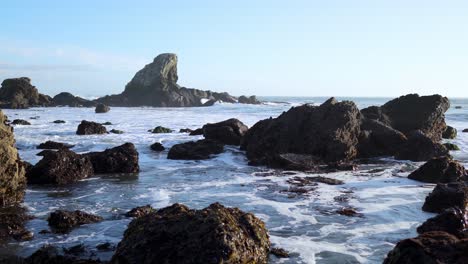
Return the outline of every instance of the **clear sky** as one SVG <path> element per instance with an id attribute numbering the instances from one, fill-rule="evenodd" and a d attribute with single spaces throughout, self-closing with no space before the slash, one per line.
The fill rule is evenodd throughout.
<path id="1" fill-rule="evenodd" d="M 28 76 L 41 91 L 52 96 L 62 91 L 67 91 L 83 96 L 100 96 L 123 91 L 125 85 L 136 72 L 160 53 L 171 52 L 179 55 L 179 85 L 215 91 L 226 91 L 235 95 L 246 94 L 292 96 L 392 96 L 415 92 L 422 94 L 438 93 L 454 97 L 468 97 L 468 1 L 402 0 L 360 0 L 280 1 L 272 0 L 154 1 L 85 1 L 26 1 L 17 0 L 1 2 L 0 29 L 0 79 Z"/>

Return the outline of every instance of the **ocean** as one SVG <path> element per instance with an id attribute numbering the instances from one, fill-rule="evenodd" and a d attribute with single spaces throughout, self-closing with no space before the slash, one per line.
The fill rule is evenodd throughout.
<path id="1" fill-rule="evenodd" d="M 291 107 L 305 103 L 319 104 L 328 98 L 302 97 L 262 97 L 267 103 L 263 105 L 217 104 L 211 107 L 191 108 L 112 107 L 110 112 L 103 114 L 94 114 L 94 108 L 71 108 L 67 107 L 35 108 L 23 110 L 3 110 L 11 120 L 20 118 L 30 121 L 31 126 L 15 126 L 15 137 L 21 158 L 34 164 L 39 160 L 37 145 L 48 140 L 75 144 L 74 152 L 100 151 L 129 142 L 134 143 L 140 155 L 140 173 L 132 175 L 109 174 L 96 176 L 68 186 L 59 187 L 45 186 L 28 186 L 24 204 L 35 218 L 27 223 L 27 228 L 34 232 L 34 239 L 30 241 L 10 243 L 5 250 L 24 256 L 28 256 L 44 244 L 53 244 L 59 247 L 69 247 L 83 243 L 91 253 L 104 260 L 110 259 L 112 252 L 98 252 L 94 246 L 106 242 L 118 244 L 130 220 L 121 215 L 134 207 L 149 204 L 158 209 L 176 203 L 182 203 L 192 208 L 201 209 L 214 202 L 252 212 L 266 223 L 274 247 L 284 248 L 292 254 L 288 259 L 269 258 L 271 263 L 380 263 L 399 240 L 416 236 L 416 227 L 434 214 L 426 213 L 421 210 L 425 197 L 435 186 L 407 179 L 408 174 L 422 164 L 383 158 L 377 164 L 361 166 L 355 171 L 321 174 L 327 177 L 343 180 L 345 185 L 333 185 L 319 184 L 317 189 L 307 194 L 288 192 L 290 185 L 286 181 L 295 176 L 303 177 L 308 175 L 300 172 L 292 173 L 260 167 L 248 166 L 245 154 L 236 147 L 226 147 L 226 151 L 210 160 L 194 161 L 167 160 L 167 150 L 160 153 L 152 151 L 149 146 L 155 142 L 160 142 L 168 149 L 174 144 L 203 138 L 177 132 L 182 128 L 198 128 L 207 123 L 217 122 L 230 118 L 237 118 L 249 126 L 262 119 L 277 116 Z M 95 224 L 81 226 L 68 234 L 39 234 L 41 230 L 49 228 L 46 221 L 48 214 L 56 209 L 81 210 L 103 216 L 105 221 Z M 458 129 L 458 138 L 449 141 L 458 145 L 462 150 L 452 152 L 453 157 L 468 166 L 468 133 L 462 133 L 463 129 L 468 128 L 468 99 L 452 99 L 450 109 L 446 114 L 446 123 Z M 124 134 L 78 136 L 74 133 L 81 120 L 113 123 L 106 128 L 123 130 Z M 353 100 L 359 108 L 386 103 L 390 98 L 337 98 Z M 354 207 L 362 215 L 358 217 L 346 217 L 335 212 L 344 207 Z M 147 131 L 159 125 L 170 128 L 176 132 L 167 134 L 152 134 Z M 53 124 L 56 119 L 66 120 L 66 124 Z"/>

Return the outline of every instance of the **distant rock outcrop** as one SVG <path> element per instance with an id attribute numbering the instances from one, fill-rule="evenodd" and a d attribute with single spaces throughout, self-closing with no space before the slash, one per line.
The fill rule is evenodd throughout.
<path id="1" fill-rule="evenodd" d="M 75 96 L 70 93 L 66 92 L 62 92 L 53 97 L 52 101 L 52 105 L 55 106 L 60 106 L 81 107 L 93 107 L 97 105 L 97 103 L 77 96 Z"/>
<path id="2" fill-rule="evenodd" d="M 214 92 L 182 87 L 177 84 L 178 79 L 177 70 L 177 65 L 178 59 L 176 54 L 168 53 L 157 55 L 152 63 L 148 64 L 142 69 L 136 73 L 132 80 L 127 84 L 123 93 L 116 95 L 105 96 L 96 100 L 97 102 L 104 103 L 111 106 L 144 106 L 169 107 L 206 106 L 205 102 L 210 100 L 215 101 L 231 102 L 232 103 L 237 102 L 236 98 L 226 93 L 218 93 Z"/>
<path id="3" fill-rule="evenodd" d="M 22 77 L 18 78 L 6 79 L 2 82 L 0 90 L 0 108 L 4 108 L 21 109 L 27 108 L 35 106 L 49 106 L 52 100 L 49 96 L 45 95 L 39 93 L 37 88 L 31 84 L 31 80 L 26 77 Z"/>

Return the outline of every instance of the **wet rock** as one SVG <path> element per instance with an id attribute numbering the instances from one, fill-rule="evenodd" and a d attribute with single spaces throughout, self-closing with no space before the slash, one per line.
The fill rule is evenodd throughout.
<path id="1" fill-rule="evenodd" d="M 81 107 L 92 107 L 96 106 L 97 103 L 77 96 L 75 96 L 70 93 L 66 92 L 62 92 L 53 97 L 52 101 L 52 105 L 56 106 L 60 106 Z"/>
<path id="2" fill-rule="evenodd" d="M 55 150 L 47 149 L 42 151 L 41 151 L 36 154 L 36 156 L 45 156 L 49 153 L 51 153 L 55 152 Z M 27 173 L 28 173 L 33 166 L 34 165 L 29 164 L 32 166 L 27 167 L 27 171 L 26 169 Z"/>
<path id="3" fill-rule="evenodd" d="M 135 147 L 132 143 L 125 143 L 123 145 L 106 150 L 102 152 L 91 152 L 82 155 L 90 159 L 95 173 L 134 173 L 139 172 L 139 166 L 138 162 L 139 158 L 139 155 Z"/>
<path id="4" fill-rule="evenodd" d="M 67 122 L 63 120 L 56 120 L 52 122 L 56 124 L 62 124 Z"/>
<path id="5" fill-rule="evenodd" d="M 263 222 L 252 214 L 244 212 L 236 208 L 228 208 L 216 203 L 202 210 L 192 210 L 183 205 L 175 204 L 134 220 L 129 225 L 110 263 L 267 263 L 270 246 L 268 233 Z"/>
<path id="6" fill-rule="evenodd" d="M 240 96 L 238 99 L 238 102 L 244 104 L 261 104 L 261 102 L 255 97 L 257 96 L 252 96 L 248 97 L 244 96 Z"/>
<path id="7" fill-rule="evenodd" d="M 165 127 L 159 126 L 155 127 L 151 132 L 152 133 L 171 133 L 174 132 L 170 129 Z"/>
<path id="8" fill-rule="evenodd" d="M 27 121 L 22 119 L 16 119 L 12 121 L 11 124 L 14 125 L 30 125 L 32 124 Z"/>
<path id="9" fill-rule="evenodd" d="M 39 93 L 36 87 L 31 84 L 31 80 L 25 76 L 20 78 L 5 79 L 2 83 L 0 90 L 0 108 L 4 108 L 21 109 L 27 108 L 35 106 L 48 106 L 51 101 L 51 97 Z"/>
<path id="10" fill-rule="evenodd" d="M 15 205 L 16 206 L 0 207 L 0 243 L 4 243 L 9 241 L 11 239 L 19 240 L 20 241 L 29 240 L 33 237 L 33 233 L 27 230 L 25 226 L 27 221 L 33 218 L 27 214 L 26 209 Z"/>
<path id="11" fill-rule="evenodd" d="M 204 139 L 206 140 L 200 140 L 195 142 L 193 141 L 183 143 L 174 145 L 169 151 L 167 159 L 184 160 L 199 160 L 208 159 L 212 157 L 212 155 L 218 154 L 222 153 L 224 149 L 224 145 L 216 141 L 210 140 Z"/>
<path id="12" fill-rule="evenodd" d="M 55 232 L 64 233 L 69 232 L 71 229 L 80 225 L 95 223 L 102 221 L 103 219 L 102 217 L 77 210 L 76 211 L 56 210 L 50 214 L 47 220 L 49 225 Z"/>
<path id="13" fill-rule="evenodd" d="M 437 264 L 442 263 L 459 264 L 468 263 L 468 241 L 466 240 L 460 239 L 448 233 L 444 232 L 435 231 L 433 232 L 427 232 L 415 238 L 406 239 L 399 242 L 392 251 L 389 252 L 383 263 L 386 264 L 409 263 L 428 264 Z"/>
<path id="14" fill-rule="evenodd" d="M 426 197 L 425 202 L 422 207 L 423 211 L 435 213 L 440 213 L 449 208 L 454 207 L 465 208 L 468 201 L 468 186 L 463 182 L 457 182 L 453 183 L 442 184 L 442 183 L 437 184 L 433 191 Z"/>
<path id="15" fill-rule="evenodd" d="M 399 149 L 395 156 L 395 159 L 401 160 L 422 161 L 426 161 L 436 157 L 448 156 L 449 155 L 448 151 L 442 144 L 435 142 L 428 137 L 420 131 L 414 131 L 409 134 L 407 142 Z"/>
<path id="16" fill-rule="evenodd" d="M 457 136 L 457 130 L 454 128 L 450 126 L 447 126 L 445 131 L 443 132 L 442 137 L 445 139 L 455 139 Z"/>
<path id="17" fill-rule="evenodd" d="M 358 153 L 360 158 L 364 158 L 384 156 L 394 156 L 398 151 L 406 142 L 407 138 L 404 134 L 397 130 L 376 120 L 364 118 L 361 124 L 361 133 L 359 137 Z"/>
<path id="18" fill-rule="evenodd" d="M 144 206 L 136 207 L 132 209 L 126 213 L 125 214 L 126 217 L 141 217 L 157 211 L 158 210 L 154 209 L 151 205 L 146 205 Z"/>
<path id="19" fill-rule="evenodd" d="M 446 149 L 450 151 L 458 151 L 461 149 L 458 146 L 458 145 L 451 143 L 445 143 L 443 144 Z"/>
<path id="20" fill-rule="evenodd" d="M 115 250 L 115 246 L 112 243 L 108 242 L 104 242 L 106 243 L 98 244 L 96 247 L 97 250 L 102 251 L 111 251 Z"/>
<path id="21" fill-rule="evenodd" d="M 76 134 L 78 135 L 82 135 L 101 134 L 107 134 L 107 132 L 106 127 L 105 127 L 101 124 L 95 122 L 91 122 L 84 120 L 83 120 L 78 127 L 77 130 Z"/>
<path id="22" fill-rule="evenodd" d="M 63 249 L 64 253 L 74 255 L 80 255 L 86 252 L 86 249 L 84 245 L 83 244 L 79 244 L 68 248 L 65 248 Z"/>
<path id="23" fill-rule="evenodd" d="M 248 129 L 247 126 L 237 119 L 232 118 L 221 122 L 209 124 L 204 125 L 202 129 L 203 129 L 203 136 L 207 139 L 215 140 L 227 145 L 240 145 L 241 138 L 244 136 Z"/>
<path id="24" fill-rule="evenodd" d="M 196 129 L 189 133 L 191 134 L 188 135 L 192 136 L 199 135 L 203 135 L 203 128 L 199 128 L 197 129 Z"/>
<path id="25" fill-rule="evenodd" d="M 97 104 L 97 105 L 95 109 L 95 113 L 106 113 L 110 111 L 110 107 L 104 104 L 101 103 Z"/>
<path id="26" fill-rule="evenodd" d="M 123 134 L 124 132 L 125 131 L 114 129 L 112 129 L 108 132 L 115 134 Z"/>
<path id="27" fill-rule="evenodd" d="M 23 200 L 26 183 L 24 163 L 20 160 L 18 152 L 15 146 L 15 141 L 12 127 L 6 124 L 7 118 L 0 109 L 0 207 L 5 206 L 10 206 L 18 204 Z"/>
<path id="28" fill-rule="evenodd" d="M 192 129 L 186 128 L 182 128 L 184 129 L 181 129 L 180 128 L 179 133 L 191 133 L 194 131 Z"/>
<path id="29" fill-rule="evenodd" d="M 99 260 L 87 259 L 80 259 L 74 256 L 66 255 L 61 255 L 58 250 L 54 247 L 48 245 L 41 248 L 27 258 L 21 263 L 28 264 L 82 264 L 97 264 L 104 263 Z"/>
<path id="30" fill-rule="evenodd" d="M 465 129 L 461 132 L 465 133 L 468 133 L 468 127 L 467 129 Z"/>
<path id="31" fill-rule="evenodd" d="M 103 123 L 101 124 L 103 125 L 114 125 L 110 122 L 108 121 Z"/>
<path id="32" fill-rule="evenodd" d="M 287 182 L 294 185 L 299 186 L 315 185 L 317 183 L 321 183 L 331 185 L 340 185 L 344 184 L 344 182 L 340 180 L 325 177 L 319 176 L 309 177 L 311 176 L 303 177 L 297 177 L 297 176 L 287 180 Z"/>
<path id="33" fill-rule="evenodd" d="M 93 165 L 88 157 L 77 154 L 67 149 L 60 149 L 57 151 L 49 151 L 45 152 L 43 158 L 29 170 L 26 176 L 28 184 L 55 184 L 62 185 L 72 183 L 85 178 L 92 176 L 94 172 Z"/>
<path id="34" fill-rule="evenodd" d="M 279 248 L 275 247 L 270 249 L 270 254 L 271 254 L 279 258 L 288 258 L 290 257 L 289 252 L 282 248 Z"/>
<path id="35" fill-rule="evenodd" d="M 359 213 L 358 213 L 355 208 L 346 207 L 338 210 L 335 212 L 337 213 L 344 216 L 353 217 L 358 217 L 363 215 Z"/>
<path id="36" fill-rule="evenodd" d="M 445 210 L 440 214 L 425 221 L 422 225 L 417 228 L 417 232 L 421 234 L 426 232 L 435 231 L 443 231 L 451 234 L 460 238 L 467 238 L 468 220 L 468 215 L 465 209 L 455 208 L 450 208 Z"/>
<path id="37" fill-rule="evenodd" d="M 161 143 L 157 142 L 153 144 L 149 147 L 153 150 L 156 151 L 164 151 L 165 149 L 165 148 Z"/>
<path id="38" fill-rule="evenodd" d="M 47 141 L 43 143 L 42 143 L 37 146 L 37 149 L 64 149 L 62 148 L 68 149 L 72 148 L 76 145 L 72 145 L 70 144 L 57 142 L 51 141 Z"/>
<path id="39" fill-rule="evenodd" d="M 467 174 L 463 165 L 456 161 L 455 161 L 448 157 L 443 157 L 439 158 L 435 158 L 430 160 L 415 171 L 410 174 L 407 178 L 423 182 L 434 183 L 445 183 L 459 181 L 463 181 L 468 180 Z"/>
<path id="40" fill-rule="evenodd" d="M 277 158 L 279 154 L 289 153 L 314 156 L 322 162 L 326 163 L 351 160 L 357 156 L 357 151 L 358 137 L 360 133 L 360 112 L 354 103 L 349 101 L 338 102 L 333 98 L 331 98 L 320 106 L 304 105 L 292 108 L 275 119 L 270 118 L 257 123 L 248 131 L 244 137 L 241 145 L 241 149 L 246 150 L 248 158 L 252 164 L 261 165 L 267 165 L 273 167 L 282 167 L 277 162 Z"/>

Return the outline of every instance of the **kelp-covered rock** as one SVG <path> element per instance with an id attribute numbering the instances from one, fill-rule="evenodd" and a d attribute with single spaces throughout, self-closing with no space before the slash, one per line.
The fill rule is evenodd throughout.
<path id="1" fill-rule="evenodd" d="M 233 118 L 220 122 L 207 124 L 203 126 L 203 136 L 207 139 L 215 140 L 227 145 L 240 145 L 241 139 L 245 134 L 248 130 L 248 127 L 237 119 Z"/>
<path id="2" fill-rule="evenodd" d="M 212 157 L 212 155 L 218 154 L 222 153 L 224 149 L 224 145 L 216 141 L 210 140 L 204 139 L 206 140 L 200 140 L 195 142 L 193 141 L 183 143 L 172 146 L 168 153 L 167 159 L 182 160 L 199 160 L 208 159 Z"/>
<path id="3" fill-rule="evenodd" d="M 159 126 L 155 127 L 152 131 L 151 129 L 151 133 L 170 133 L 174 132 L 170 129 L 165 127 Z"/>
<path id="4" fill-rule="evenodd" d="M 102 152 L 91 152 L 82 155 L 90 159 L 95 173 L 134 173 L 139 172 L 139 155 L 135 147 L 132 143 L 125 143 L 125 144 L 106 150 Z"/>
<path id="5" fill-rule="evenodd" d="M 389 252 L 383 263 L 386 264 L 443 264 L 461 264 L 468 263 L 468 240 L 464 239 L 460 239 L 446 232 L 435 231 L 433 232 L 427 232 L 415 238 L 406 239 L 399 242 L 392 251 Z"/>
<path id="6" fill-rule="evenodd" d="M 450 126 L 447 126 L 445 131 L 443 132 L 442 137 L 445 139 L 455 139 L 457 136 L 457 130 L 454 128 Z"/>
<path id="7" fill-rule="evenodd" d="M 358 137 L 360 133 L 360 112 L 354 103 L 349 101 L 338 102 L 333 97 L 320 106 L 304 105 L 292 108 L 275 119 L 269 119 L 263 120 L 257 123 L 247 132 L 242 141 L 241 148 L 247 151 L 247 156 L 252 164 L 262 164 L 277 167 L 281 166 L 276 161 L 278 155 L 287 153 L 313 155 L 322 162 L 326 163 L 351 160 L 357 156 L 357 151 Z"/>
<path id="8" fill-rule="evenodd" d="M 18 78 L 6 79 L 1 83 L 0 94 L 0 108 L 5 108 L 20 109 L 27 108 L 35 106 L 46 106 L 50 105 L 51 101 L 51 97 L 39 93 L 37 88 L 31 84 L 31 80 L 26 77 L 22 77 Z"/>
<path id="9" fill-rule="evenodd" d="M 26 182 L 25 173 L 25 169 L 19 157 L 18 152 L 15 146 L 15 141 L 12 127 L 6 124 L 7 118 L 0 109 L 0 206 L 11 206 L 17 204 L 23 200 Z"/>
<path id="10" fill-rule="evenodd" d="M 80 225 L 95 223 L 102 221 L 103 219 L 102 217 L 77 210 L 75 211 L 60 210 L 56 210 L 50 214 L 47 220 L 50 227 L 51 227 L 57 232 L 69 232 L 71 229 Z"/>
<path id="11" fill-rule="evenodd" d="M 468 187 L 465 182 L 454 182 L 456 183 L 441 184 L 437 184 L 433 191 L 427 196 L 423 205 L 422 209 L 427 212 L 440 213 L 447 209 L 452 207 L 465 208 L 468 202 Z"/>
<path id="12" fill-rule="evenodd" d="M 110 111 L 110 107 L 104 104 L 101 103 L 97 104 L 97 105 L 95 109 L 95 113 L 106 113 Z"/>
<path id="13" fill-rule="evenodd" d="M 69 149 L 74 147 L 75 146 L 67 143 L 64 143 L 52 141 L 47 141 L 43 143 L 42 143 L 37 146 L 37 149 L 61 149 L 66 148 L 64 149 Z"/>
<path id="14" fill-rule="evenodd" d="M 441 144 L 432 140 L 421 131 L 412 131 L 408 136 L 408 140 L 400 147 L 395 156 L 395 159 L 401 160 L 422 161 L 427 161 L 433 158 L 439 157 L 448 156 L 449 154 L 448 150 Z"/>
<path id="15" fill-rule="evenodd" d="M 49 151 L 45 152 L 42 160 L 41 160 L 29 170 L 26 176 L 28 184 L 56 184 L 60 185 L 72 183 L 91 176 L 94 174 L 93 165 L 88 157 L 77 154 L 67 149 L 62 148 L 57 151 Z"/>
<path id="16" fill-rule="evenodd" d="M 440 214 L 425 221 L 422 225 L 417 228 L 417 232 L 421 234 L 426 232 L 435 231 L 443 231 L 451 234 L 460 238 L 466 238 L 468 234 L 467 230 L 468 228 L 468 215 L 465 209 L 456 208 L 450 208 L 445 210 Z"/>
<path id="17" fill-rule="evenodd" d="M 442 157 L 440 158 L 435 158 L 430 160 L 415 171 L 409 174 L 408 178 L 419 181 L 431 183 L 445 183 L 459 181 L 464 181 L 468 180 L 467 173 L 463 165 L 456 161 L 455 161 L 448 157 Z"/>
<path id="18" fill-rule="evenodd" d="M 78 127 L 77 130 L 76 134 L 79 135 L 85 135 L 100 134 L 104 134 L 108 133 L 106 127 L 99 123 L 83 120 Z"/>
<path id="19" fill-rule="evenodd" d="M 53 97 L 52 101 L 52 105 L 55 106 L 60 106 L 81 107 L 92 107 L 96 106 L 97 103 L 77 96 L 75 96 L 70 93 L 66 92 L 62 92 Z"/>
<path id="20" fill-rule="evenodd" d="M 192 210 L 183 205 L 177 204 L 161 209 L 156 212 L 137 218 L 130 223 L 110 263 L 239 263 L 267 263 L 270 246 L 268 233 L 263 222 L 252 214 L 244 212 L 236 208 L 227 208 L 216 202 L 203 210 Z"/>

